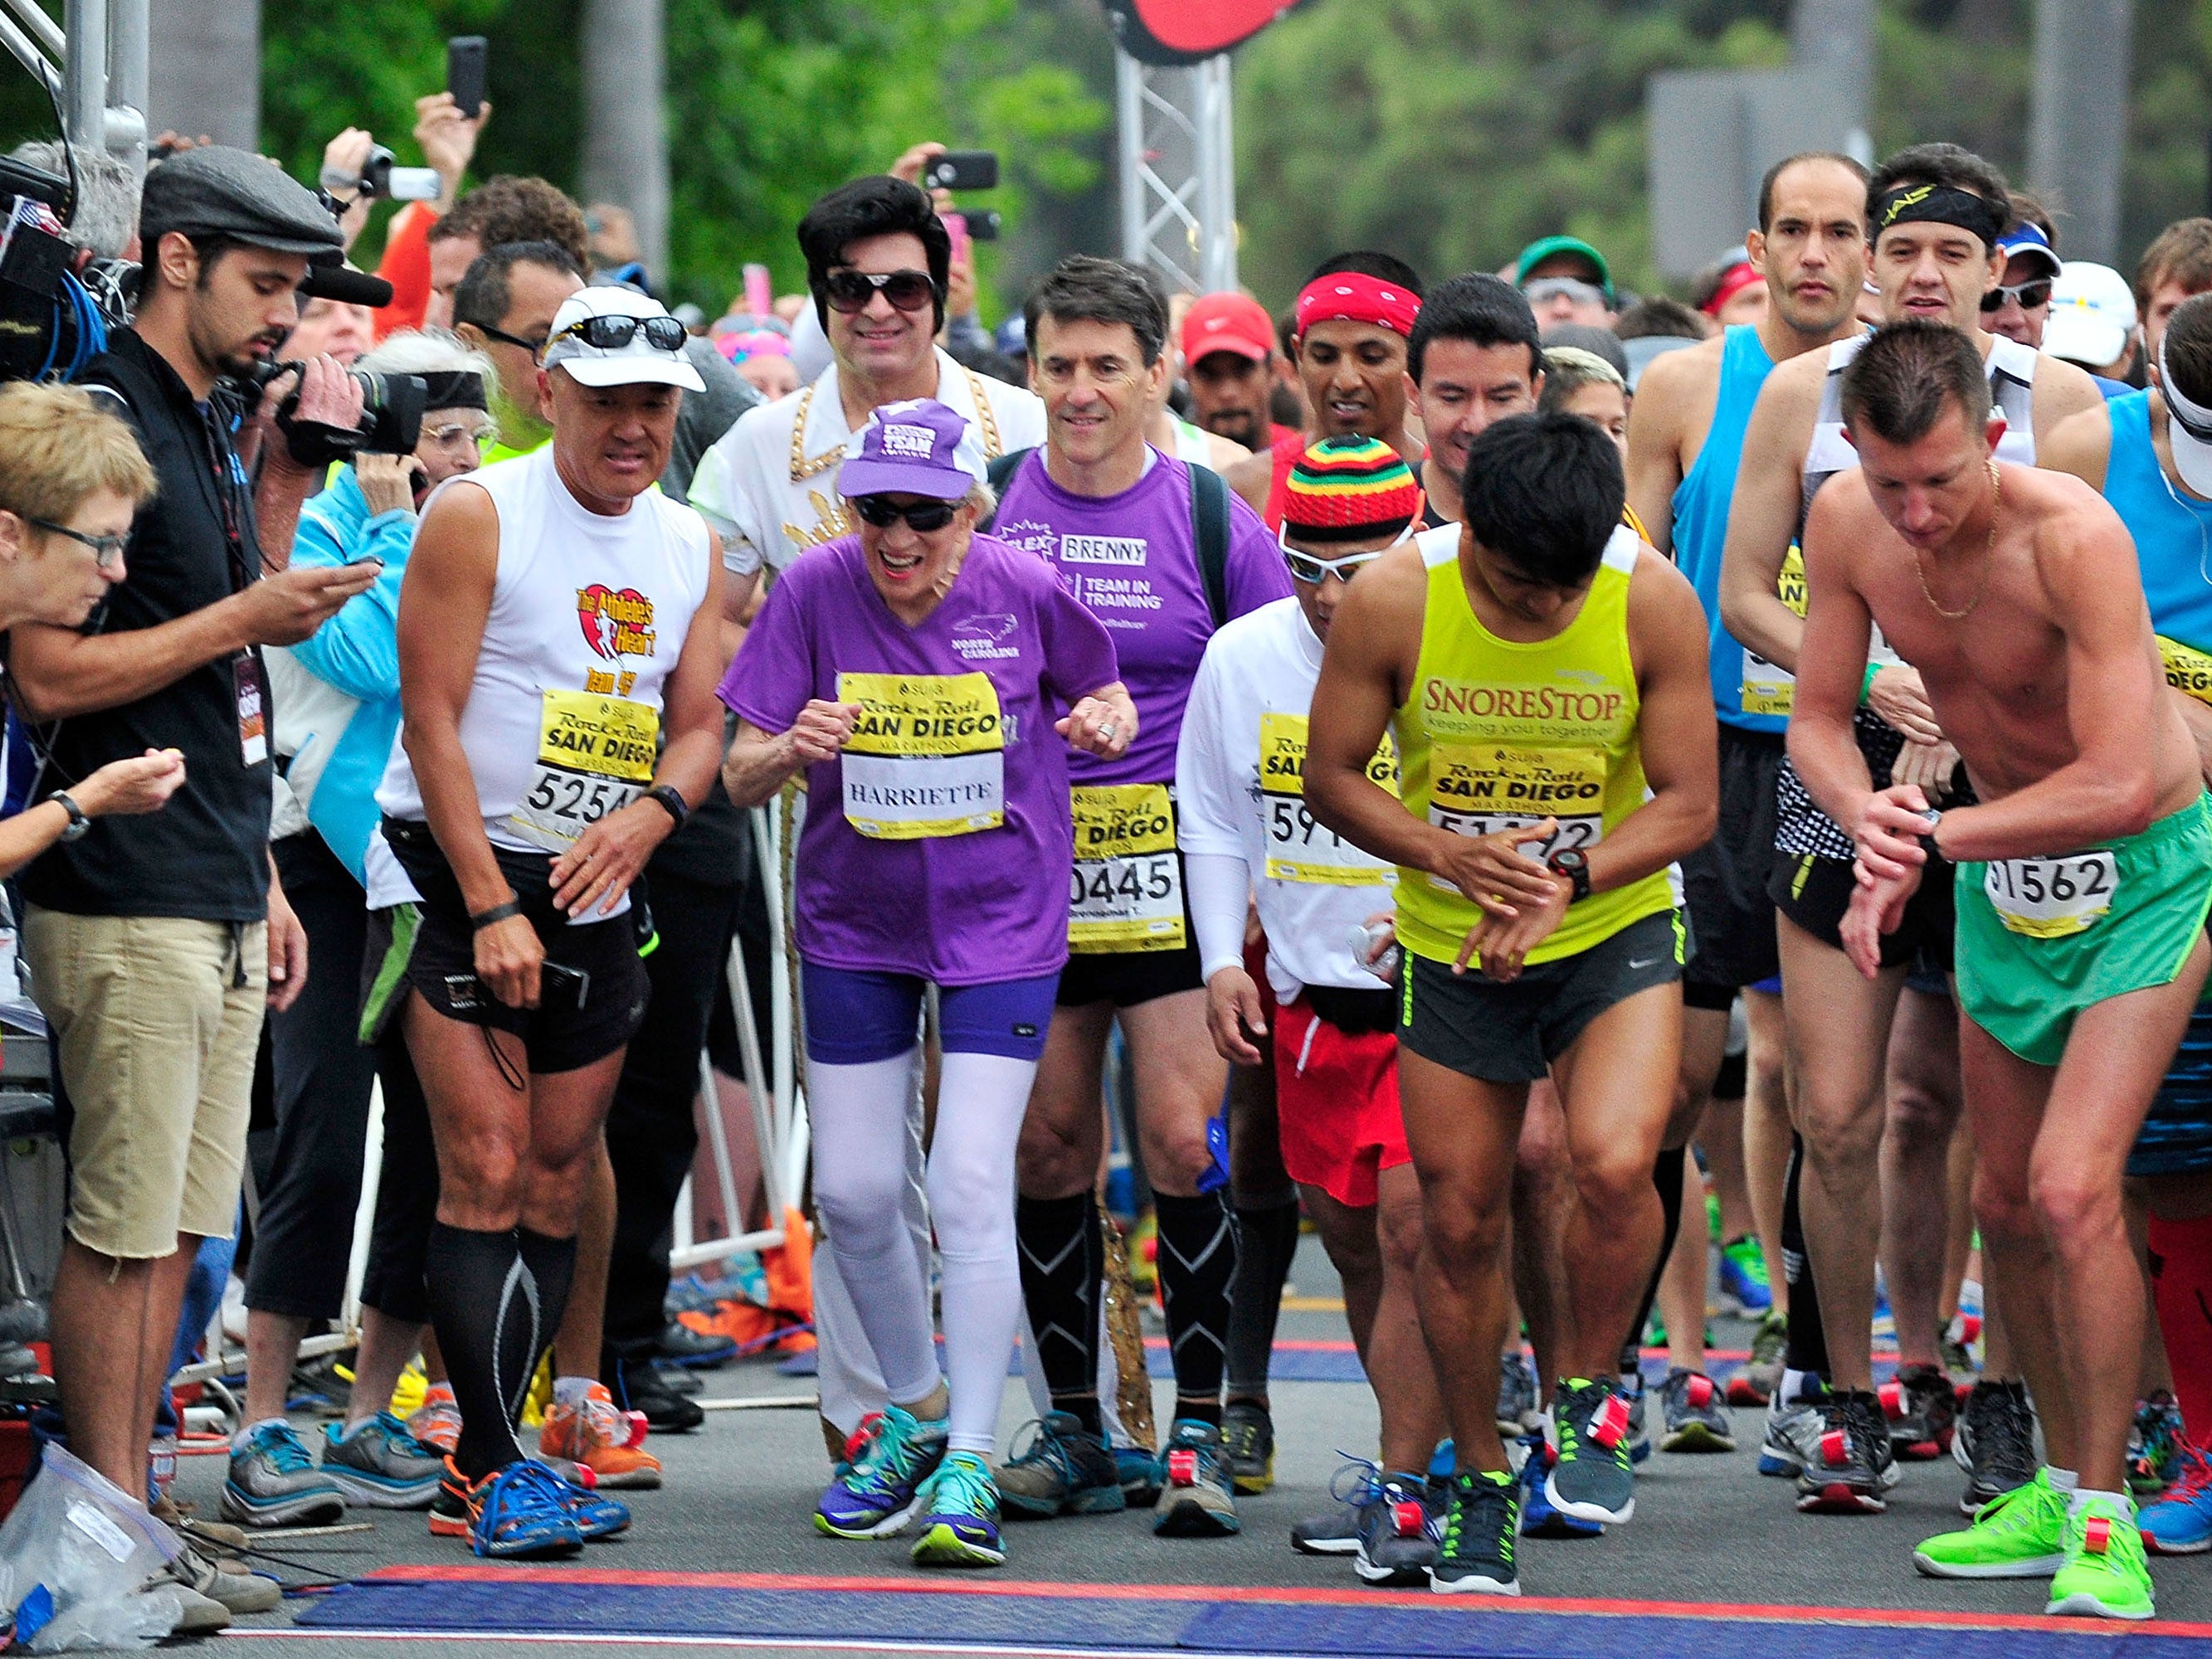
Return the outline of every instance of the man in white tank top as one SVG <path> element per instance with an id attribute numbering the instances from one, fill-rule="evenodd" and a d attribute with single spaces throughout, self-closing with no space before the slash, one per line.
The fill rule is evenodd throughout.
<path id="1" fill-rule="evenodd" d="M 611 286 L 574 294 L 556 313 L 539 376 L 556 426 L 549 447 L 453 481 L 428 504 L 402 592 L 398 631 L 404 726 L 379 794 L 385 858 L 372 852 L 370 903 L 392 919 L 368 1018 L 398 1014 L 429 1101 L 442 1182 L 427 1264 L 430 1305 L 464 1422 L 432 1516 L 432 1531 L 468 1537 L 482 1556 L 559 1553 L 629 1523 L 622 1504 L 586 1493 L 520 1455 L 513 1423 L 568 1297 L 583 1192 L 627 1046 L 647 994 L 629 890 L 648 858 L 707 791 L 719 758 L 722 722 L 714 695 L 722 572 L 714 536 L 698 514 L 651 489 L 666 461 L 683 392 L 701 385 L 682 355 L 683 329 L 647 295 Z"/>

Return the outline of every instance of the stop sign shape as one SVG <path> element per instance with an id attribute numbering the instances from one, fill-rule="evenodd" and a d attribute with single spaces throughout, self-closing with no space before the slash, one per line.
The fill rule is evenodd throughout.
<path id="1" fill-rule="evenodd" d="M 1164 65 L 1188 64 L 1227 52 L 1299 4 L 1304 0 L 1104 0 L 1108 16 L 1121 47 L 1139 61 Z"/>

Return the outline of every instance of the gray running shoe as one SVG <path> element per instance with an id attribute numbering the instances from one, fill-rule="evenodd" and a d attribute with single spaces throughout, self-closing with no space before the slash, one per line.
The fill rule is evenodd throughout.
<path id="1" fill-rule="evenodd" d="M 1332 1510 L 1298 1519 L 1291 1528 L 1291 1546 L 1297 1553 L 1317 1555 L 1345 1555 L 1356 1553 L 1359 1542 L 1359 1518 L 1364 1506 L 1380 1489 L 1380 1473 L 1373 1462 L 1347 1456 L 1330 1480 L 1331 1496 L 1338 1501 Z"/>
<path id="2" fill-rule="evenodd" d="M 1869 1390 L 1832 1392 L 1821 1404 L 1822 1426 L 1816 1453 L 1806 1460 L 1799 1474 L 1796 1505 L 1801 1512 L 1840 1514 L 1880 1513 L 1886 1509 L 1886 1493 L 1900 1478 L 1891 1450 L 1888 1419 L 1877 1397 Z"/>
<path id="3" fill-rule="evenodd" d="M 1556 1457 L 1546 1486 L 1546 1495 L 1556 1510 L 1578 1519 L 1619 1525 L 1632 1518 L 1635 1509 L 1629 1401 L 1607 1381 L 1564 1380 L 1555 1395 L 1547 1436 Z"/>
<path id="4" fill-rule="evenodd" d="M 1705 1375 L 1678 1368 L 1672 1370 L 1659 1390 L 1664 1423 L 1661 1449 L 1669 1453 L 1714 1453 L 1732 1451 L 1736 1447 L 1732 1425 L 1714 1383 Z"/>
<path id="5" fill-rule="evenodd" d="M 1760 1322 L 1753 1335 L 1747 1363 L 1728 1382 L 1728 1403 L 1734 1406 L 1765 1406 L 1770 1404 L 1784 1373 L 1787 1340 L 1787 1315 L 1770 1311 Z"/>
<path id="6" fill-rule="evenodd" d="M 233 1449 L 221 1506 L 225 1517 L 249 1527 L 264 1528 L 331 1524 L 341 1520 L 345 1504 L 341 1490 L 330 1476 L 316 1468 L 301 1442 L 288 1423 L 269 1422 L 254 1430 L 243 1444 Z"/>
<path id="7" fill-rule="evenodd" d="M 1957 1419 L 1952 1442 L 1953 1457 L 1970 1477 L 1959 1504 L 1962 1513 L 1972 1516 L 1983 1505 L 2033 1480 L 2039 1465 L 2035 1449 L 2036 1419 L 2023 1382 L 1977 1382 Z"/>
<path id="8" fill-rule="evenodd" d="M 367 1421 L 349 1437 L 337 1423 L 325 1425 L 322 1469 L 351 1505 L 401 1510 L 426 1509 L 436 1493 L 444 1463 L 441 1454 L 412 1437 L 397 1417 L 386 1411 Z"/>
<path id="9" fill-rule="evenodd" d="M 1432 1488 L 1424 1476 L 1396 1472 L 1385 1477 L 1369 1502 L 1360 1508 L 1354 1571 L 1364 1582 L 1378 1585 L 1423 1583 L 1437 1562 L 1448 1487 Z"/>
<path id="10" fill-rule="evenodd" d="M 1474 1593 L 1517 1596 L 1521 1593 L 1514 1557 L 1522 1515 L 1518 1486 L 1510 1475 L 1473 1473 L 1455 1475 L 1448 1482 L 1448 1506 L 1443 1519 L 1437 1560 L 1431 1571 L 1431 1589 L 1436 1593 Z"/>
<path id="11" fill-rule="evenodd" d="M 1825 1427 L 1819 1401 L 1804 1399 L 1785 1404 L 1778 1395 L 1769 1406 L 1758 1467 L 1760 1474 L 1796 1480 L 1808 1463 L 1819 1461 L 1820 1441 Z"/>
<path id="12" fill-rule="evenodd" d="M 1257 1495 L 1272 1488 L 1274 1441 L 1271 1415 L 1266 1407 L 1243 1400 L 1225 1405 L 1220 1436 L 1236 1492 Z"/>
<path id="13" fill-rule="evenodd" d="M 149 1581 L 149 1586 L 162 1584 L 178 1585 L 202 1598 L 216 1601 L 232 1616 L 270 1611 L 282 1604 L 282 1590 L 275 1580 L 245 1571 L 235 1563 L 221 1563 L 202 1553 L 194 1544 L 185 1540 L 177 1559 Z M 187 1602 L 188 1613 L 195 1609 Z"/>
<path id="14" fill-rule="evenodd" d="M 1540 1425 L 1543 1419 L 1538 1384 L 1532 1361 L 1517 1348 L 1501 1355 L 1499 1388 L 1495 1420 L 1500 1437 L 1513 1439 Z"/>
<path id="15" fill-rule="evenodd" d="M 1009 1517 L 1049 1518 L 1065 1514 L 1093 1514 L 1121 1511 L 1127 1506 L 1115 1461 L 1101 1436 L 1088 1432 L 1073 1413 L 1054 1412 L 1027 1426 L 1007 1463 L 992 1470 L 1003 1513 Z"/>
<path id="16" fill-rule="evenodd" d="M 1218 1429 L 1199 1419 L 1178 1419 L 1159 1459 L 1163 1486 L 1154 1510 L 1154 1531 L 1161 1536 L 1212 1536 L 1234 1534 L 1241 1529 Z"/>

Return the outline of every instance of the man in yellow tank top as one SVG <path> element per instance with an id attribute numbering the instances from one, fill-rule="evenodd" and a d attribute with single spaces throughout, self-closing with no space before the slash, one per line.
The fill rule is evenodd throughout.
<path id="1" fill-rule="evenodd" d="M 1634 1511 L 1625 1407 L 1609 1379 L 1659 1248 L 1662 1213 L 1650 1174 L 1671 1102 L 1680 1035 L 1682 934 L 1665 871 L 1711 836 L 1717 811 L 1717 749 L 1702 611 L 1688 581 L 1620 524 L 1626 488 L 1618 450 L 1595 424 L 1550 413 L 1497 422 L 1470 446 L 1463 484 L 1465 520 L 1385 555 L 1348 590 L 1333 629 L 1313 706 L 1305 791 L 1316 818 L 1399 869 L 1397 929 L 1406 951 L 1399 1026 L 1401 1101 L 1427 1228 L 1417 1291 L 1459 1457 L 1434 1588 L 1516 1595 L 1517 1494 L 1494 1423 L 1497 1322 L 1506 1291 L 1501 1251 L 1516 1145 L 1530 1082 L 1550 1074 L 1565 1108 L 1577 1196 L 1565 1238 L 1571 1285 L 1547 1433 L 1555 1457 L 1546 1496 L 1567 1516 L 1624 1522 Z M 1362 769 L 1388 727 L 1395 732 L 1403 767 L 1403 800 L 1371 784 Z"/>

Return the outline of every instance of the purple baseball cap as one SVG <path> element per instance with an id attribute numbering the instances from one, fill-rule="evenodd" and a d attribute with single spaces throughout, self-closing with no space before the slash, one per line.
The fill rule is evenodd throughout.
<path id="1" fill-rule="evenodd" d="M 909 494 L 945 501 L 959 501 L 985 477 L 986 468 L 981 442 L 967 418 L 935 399 L 915 399 L 878 406 L 859 436 L 858 449 L 843 462 L 836 484 L 840 494 L 848 499 L 887 493 Z"/>

